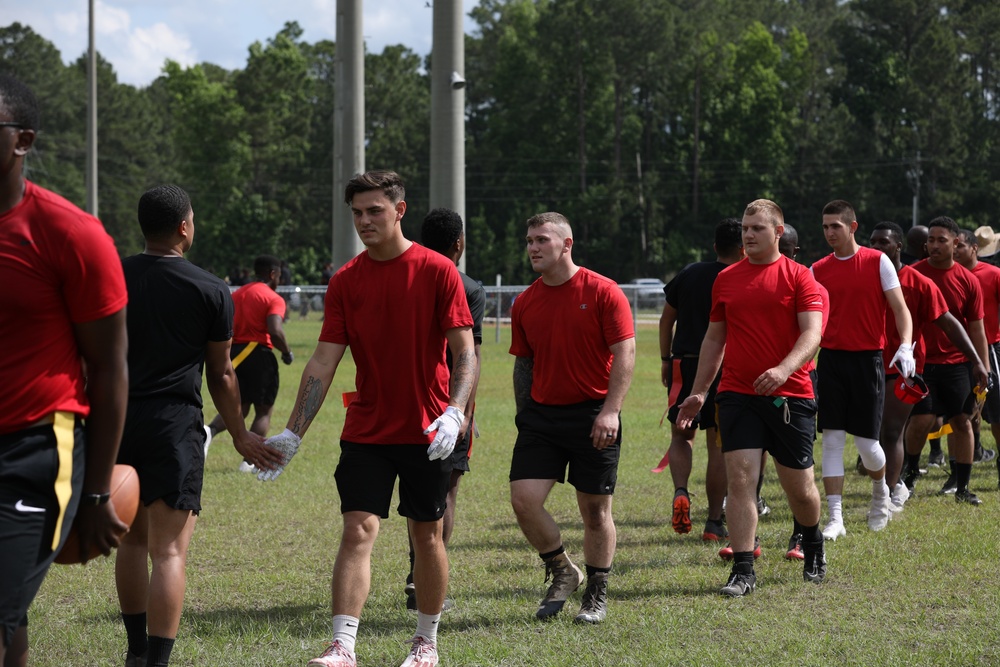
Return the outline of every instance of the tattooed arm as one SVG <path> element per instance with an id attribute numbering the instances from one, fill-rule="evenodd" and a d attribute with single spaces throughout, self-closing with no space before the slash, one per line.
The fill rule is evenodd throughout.
<path id="1" fill-rule="evenodd" d="M 533 377 L 533 358 L 527 357 L 516 357 L 514 362 L 513 375 L 514 394 L 516 410 L 517 414 L 525 407 L 530 400 Z"/>
<path id="2" fill-rule="evenodd" d="M 470 327 L 448 329 L 445 333 L 453 360 L 451 375 L 449 405 L 456 407 L 462 411 L 466 410 L 474 386 L 478 381 L 478 372 L 476 352 Z"/>
<path id="3" fill-rule="evenodd" d="M 339 364 L 347 348 L 345 345 L 323 342 L 321 341 L 304 369 L 293 411 L 285 427 L 302 438 L 321 407 Z"/>

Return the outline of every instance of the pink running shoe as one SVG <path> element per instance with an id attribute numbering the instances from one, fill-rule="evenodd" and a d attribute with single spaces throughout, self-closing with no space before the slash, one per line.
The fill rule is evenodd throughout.
<path id="1" fill-rule="evenodd" d="M 418 635 L 407 641 L 412 645 L 410 653 L 406 660 L 402 663 L 401 667 L 435 667 L 439 660 L 435 643 L 430 641 L 424 637 Z"/>
<path id="2" fill-rule="evenodd" d="M 331 643 L 320 657 L 310 660 L 306 665 L 310 667 L 356 667 L 357 664 L 355 655 L 348 651 L 339 640 Z"/>

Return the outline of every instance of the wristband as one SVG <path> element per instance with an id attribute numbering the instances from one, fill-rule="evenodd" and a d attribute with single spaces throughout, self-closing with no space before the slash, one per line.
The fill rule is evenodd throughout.
<path id="1" fill-rule="evenodd" d="M 110 492 L 106 492 L 104 493 L 89 493 L 81 495 L 80 504 L 82 506 L 98 506 L 106 504 L 110 499 Z"/>

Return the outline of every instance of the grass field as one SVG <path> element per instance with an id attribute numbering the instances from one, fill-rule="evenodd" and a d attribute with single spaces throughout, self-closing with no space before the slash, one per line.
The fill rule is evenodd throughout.
<path id="1" fill-rule="evenodd" d="M 451 594 L 457 607 L 445 615 L 439 639 L 443 666 L 643 665 L 1000 665 L 998 525 L 1000 501 L 994 465 L 974 465 L 972 487 L 985 502 L 980 508 L 957 506 L 952 497 L 936 496 L 945 474 L 932 469 L 902 513 L 880 534 L 869 533 L 865 521 L 870 482 L 849 472 L 844 497 L 847 536 L 828 546 L 829 575 L 821 587 L 802 582 L 801 565 L 783 560 L 792 521 L 771 468 L 763 494 L 774 510 L 758 526 L 764 552 L 757 564 L 758 590 L 744 599 L 727 599 L 716 594 L 730 571 L 698 533 L 704 520 L 704 445 L 698 440 L 692 484 L 694 532 L 680 537 L 670 527 L 672 488 L 669 475 L 649 472 L 666 450 L 668 430 L 657 427 L 666 397 L 660 385 L 655 326 L 640 327 L 636 373 L 623 411 L 624 444 L 615 503 L 618 543 L 608 621 L 596 627 L 573 625 L 579 592 L 555 621 L 542 625 L 532 615 L 544 592 L 542 563 L 520 534 L 508 501 L 507 471 L 514 435 L 508 330 L 497 344 L 493 328 L 486 329 L 477 415 L 482 436 L 475 445 L 471 472 L 462 483 L 451 550 Z M 348 356 L 335 379 L 329 398 L 294 461 L 276 483 L 264 484 L 236 471 L 239 459 L 227 435 L 218 436 L 208 457 L 202 513 L 189 555 L 186 604 L 172 664 L 202 666 L 301 666 L 321 652 L 330 635 L 329 576 L 339 540 L 340 518 L 333 474 L 344 411 L 338 394 L 353 389 L 353 367 Z M 31 665 L 43 667 L 123 665 L 125 642 L 116 602 L 111 559 L 84 566 L 53 566 L 30 613 Z M 417 620 L 404 609 L 405 521 L 394 513 L 384 524 L 375 548 L 371 594 L 363 616 L 357 649 L 360 666 L 396 667 L 405 655 Z M 297 361 L 282 370 L 282 385 L 272 431 L 284 427 L 301 371 L 318 335 L 319 322 L 293 320 L 286 325 Z M 548 506 L 561 525 L 567 550 L 582 564 L 582 530 L 571 487 L 556 486 Z M 853 471 L 854 449 L 844 453 Z"/>

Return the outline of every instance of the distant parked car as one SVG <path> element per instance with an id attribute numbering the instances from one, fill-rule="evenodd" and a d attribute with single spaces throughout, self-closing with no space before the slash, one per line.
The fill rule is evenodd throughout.
<path id="1" fill-rule="evenodd" d="M 638 308 L 661 307 L 665 299 L 663 289 L 665 284 L 662 280 L 655 278 L 638 278 L 632 280 L 629 284 L 636 286 L 635 290 L 637 299 Z"/>

